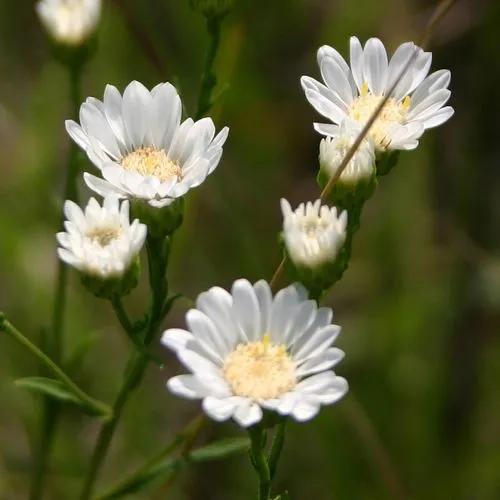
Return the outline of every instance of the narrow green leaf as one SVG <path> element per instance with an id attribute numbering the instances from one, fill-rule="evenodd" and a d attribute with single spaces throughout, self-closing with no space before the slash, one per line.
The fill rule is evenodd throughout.
<path id="1" fill-rule="evenodd" d="M 154 482 L 162 480 L 176 469 L 190 464 L 223 459 L 231 455 L 246 451 L 250 445 L 248 438 L 227 438 L 197 449 L 193 451 L 184 457 L 172 458 L 167 458 L 142 469 L 104 494 L 97 497 L 98 500 L 112 500 L 144 490 Z"/>
<path id="2" fill-rule="evenodd" d="M 26 377 L 15 381 L 16 386 L 40 393 L 63 402 L 75 404 L 79 406 L 87 413 L 93 415 L 97 414 L 95 408 L 90 407 L 83 401 L 78 398 L 74 393 L 70 392 L 62 382 L 52 379 L 44 377 Z"/>
<path id="3" fill-rule="evenodd" d="M 233 454 L 243 452 L 248 450 L 250 446 L 250 442 L 248 438 L 229 438 L 218 441 L 192 451 L 187 458 L 190 461 L 195 463 L 213 460 L 222 459 Z"/>

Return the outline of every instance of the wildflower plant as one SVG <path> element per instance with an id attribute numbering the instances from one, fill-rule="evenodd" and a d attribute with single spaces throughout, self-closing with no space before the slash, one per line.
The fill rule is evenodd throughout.
<path id="1" fill-rule="evenodd" d="M 66 123 L 67 132 L 89 161 L 82 170 L 72 147 L 64 193 L 63 229 L 57 235 L 60 263 L 52 335 L 47 352 L 39 349 L 0 313 L 0 329 L 29 350 L 49 372 L 50 376 L 25 378 L 18 384 L 44 394 L 44 420 L 59 418 L 54 400 L 79 406 L 83 411 L 100 419 L 100 429 L 79 498 L 112 498 L 136 493 L 162 478 L 163 463 L 181 443 L 183 465 L 249 450 L 251 464 L 259 478 L 258 499 L 286 499 L 286 495 L 275 496 L 271 487 L 283 446 L 286 421 L 308 422 L 323 408 L 338 402 L 348 393 L 348 381 L 334 371 L 345 353 L 334 345 L 341 328 L 333 322 L 332 308 L 320 305 L 325 293 L 339 280 L 348 267 L 354 235 L 360 226 L 363 207 L 374 194 L 379 180 L 398 161 L 393 151 L 416 149 L 424 132 L 447 121 L 454 112 L 446 103 L 449 98 L 450 71 L 442 70 L 429 74 L 432 55 L 411 42 L 402 44 L 389 59 L 381 41 L 372 37 L 363 48 L 356 36 L 350 39 L 350 66 L 335 48 L 323 45 L 318 52 L 318 63 L 324 84 L 306 76 L 300 79 L 308 102 L 331 123 L 315 123 L 314 128 L 325 137 L 319 142 L 318 183 L 321 191 L 318 200 L 302 202 L 295 210 L 287 200 L 281 199 L 283 260 L 270 281 L 236 279 L 229 291 L 217 286 L 199 294 L 185 318 L 186 328 L 164 328 L 166 318 L 178 295 L 171 293 L 167 277 L 173 234 L 182 229 L 184 200 L 207 180 L 223 159 L 223 147 L 230 131 L 226 126 L 217 133 L 213 119 L 204 115 L 212 108 L 216 83 L 214 63 L 220 42 L 221 24 L 233 4 L 226 0 L 191 0 L 191 7 L 205 15 L 210 39 L 195 118 L 183 118 L 183 104 L 174 85 L 162 82 L 150 89 L 134 80 L 122 92 L 107 84 L 102 101 L 90 96 L 80 103 L 81 73 L 85 56 L 75 51 L 68 65 L 74 114 Z M 138 388 L 151 361 L 157 361 L 150 348 L 160 342 L 174 353 L 187 371 L 165 380 L 168 390 L 178 396 L 200 401 L 203 412 L 216 422 L 235 421 L 249 436 L 193 449 L 202 421 L 198 416 L 157 457 L 100 495 L 95 497 L 96 484 L 118 424 L 131 394 Z M 88 395 L 66 374 L 61 340 L 68 267 L 76 269 L 88 291 L 109 301 L 126 336 L 131 340 L 129 359 L 120 388 L 112 404 L 104 403 Z M 42 0 L 36 9 L 54 42 L 70 50 L 86 44 L 95 33 L 100 16 L 100 1 Z M 138 285 L 142 247 L 148 270 L 150 306 L 138 320 L 131 317 L 121 299 Z M 50 446 L 41 449 L 32 479 L 32 498 L 41 498 L 44 489 Z M 77 179 L 81 178 L 101 202 L 93 198 L 80 209 Z M 275 437 L 267 453 L 266 438 L 273 433 Z M 166 409 L 166 399 L 158 399 L 157 406 Z"/>

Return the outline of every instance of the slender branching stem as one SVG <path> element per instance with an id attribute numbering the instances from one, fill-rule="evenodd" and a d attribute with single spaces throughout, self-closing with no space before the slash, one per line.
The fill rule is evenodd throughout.
<path id="1" fill-rule="evenodd" d="M 121 417 L 123 410 L 131 395 L 142 379 L 150 360 L 145 350 L 139 351 L 134 349 L 129 359 L 123 381 L 113 406 L 113 417 L 101 427 L 92 456 L 88 473 L 86 477 L 80 499 L 87 500 L 92 496 L 99 473 L 106 457 L 115 431 Z M 168 286 L 166 278 L 166 271 L 169 253 L 169 238 L 158 238 L 148 235 L 146 244 L 147 248 L 150 287 L 152 294 L 152 300 L 147 327 L 143 339 L 143 344 L 146 348 L 153 340 L 163 316 L 164 305 L 166 301 L 168 292 Z M 120 303 L 114 301 L 113 305 L 121 322 L 129 328 L 131 325 Z"/>
<path id="2" fill-rule="evenodd" d="M 60 403 L 54 400 L 46 397 L 42 401 L 42 406 L 39 436 L 31 480 L 30 495 L 30 500 L 39 500 L 43 494 L 46 470 L 59 418 Z M 64 348 L 63 338 L 64 322 L 67 300 L 68 276 L 68 267 L 58 258 L 54 296 L 54 303 L 50 330 L 44 330 L 43 344 L 48 350 L 52 358 L 59 364 L 63 358 Z M 65 184 L 62 196 L 62 202 L 67 199 L 78 201 L 77 178 L 79 172 L 78 163 L 78 153 L 77 146 L 71 142 L 67 167 L 65 173 Z M 71 114 L 73 118 L 77 117 L 80 103 L 82 64 L 76 63 L 67 65 L 69 80 L 69 90 L 71 106 Z M 61 214 L 59 225 L 60 228 L 64 220 L 64 214 Z"/>
<path id="3" fill-rule="evenodd" d="M 270 478 L 272 480 L 276 473 L 278 463 L 283 447 L 285 439 L 286 423 L 288 421 L 284 417 L 277 425 L 276 432 L 272 443 L 271 448 L 268 459 Z"/>
<path id="4" fill-rule="evenodd" d="M 211 109 L 213 102 L 213 91 L 217 83 L 216 74 L 214 70 L 214 64 L 219 49 L 221 36 L 221 27 L 224 15 L 220 14 L 206 15 L 207 30 L 209 37 L 209 42 L 206 55 L 204 70 L 202 78 L 196 115 L 196 120 L 205 115 Z"/>

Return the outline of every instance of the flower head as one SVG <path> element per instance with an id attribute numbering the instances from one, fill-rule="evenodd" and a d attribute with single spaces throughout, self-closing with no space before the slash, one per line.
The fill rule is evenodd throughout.
<path id="1" fill-rule="evenodd" d="M 73 46 L 77 46 L 85 42 L 95 31 L 100 18 L 101 10 L 101 0 L 40 0 L 36 5 L 36 9 L 42 23 L 52 38 L 57 42 L 66 45 Z"/>
<path id="2" fill-rule="evenodd" d="M 444 106 L 451 94 L 448 88 L 451 73 L 447 70 L 439 70 L 427 76 L 431 65 L 432 54 L 424 51 L 409 41 L 399 46 L 389 61 L 383 43 L 377 38 L 368 39 L 363 49 L 357 37 L 350 37 L 350 67 L 339 53 L 333 47 L 323 46 L 318 51 L 318 62 L 325 85 L 307 76 L 302 77 L 301 82 L 307 98 L 311 105 L 321 114 L 330 120 L 334 124 L 316 123 L 315 127 L 318 132 L 326 136 L 337 135 L 339 125 L 347 116 L 362 126 L 366 123 L 412 57 L 413 61 L 401 79 L 371 128 L 369 133 L 378 151 L 398 149 L 407 150 L 416 148 L 419 139 L 425 130 L 442 124 L 453 115 L 453 108 Z"/>
<path id="3" fill-rule="evenodd" d="M 70 120 L 66 122 L 67 131 L 73 139 L 87 154 L 89 158 L 101 172 L 102 178 L 85 172 L 84 179 L 91 189 L 104 196 L 111 193 L 121 198 L 133 198 L 147 200 L 151 206 L 162 207 L 168 205 L 191 189 L 201 184 L 217 166 L 222 155 L 222 147 L 228 135 L 227 126 L 215 137 L 215 126 L 210 118 L 204 118 L 196 122 L 189 118 L 180 124 L 182 105 L 176 90 L 170 83 L 159 84 L 150 91 L 137 81 L 133 81 L 126 88 L 122 96 L 115 87 L 108 85 L 105 90 L 103 102 L 89 97 L 80 109 L 80 125 Z"/>
<path id="4" fill-rule="evenodd" d="M 73 201 L 65 201 L 64 211 L 66 216 L 65 227 L 66 231 L 57 234 L 58 241 L 61 246 L 58 250 L 59 257 L 65 262 L 87 275 L 104 280 L 121 277 L 129 268 L 143 246 L 147 230 L 146 226 L 135 219 L 130 225 L 129 218 L 129 201 L 124 201 L 120 204 L 116 197 L 109 196 L 104 199 L 102 206 L 92 197 L 83 212 Z"/>
<path id="5" fill-rule="evenodd" d="M 294 212 L 286 199 L 281 199 L 281 205 L 283 216 L 283 236 L 288 255 L 296 266 L 313 269 L 334 261 L 346 238 L 347 212 L 344 210 L 339 216 L 335 207 L 330 208 L 326 205 L 322 205 L 319 199 L 314 202 L 301 203 Z"/>
<path id="6" fill-rule="evenodd" d="M 330 177 L 334 176 L 347 153 L 357 139 L 361 129 L 356 123 L 346 118 L 342 123 L 339 128 L 337 135 L 327 137 L 321 140 L 319 160 L 320 160 L 320 168 Z M 363 140 L 351 159 L 340 175 L 339 181 L 349 184 L 356 184 L 358 181 L 368 179 L 373 175 L 375 166 L 375 154 L 373 142 L 369 136 Z"/>
<path id="7" fill-rule="evenodd" d="M 307 299 L 307 293 L 301 285 L 293 285 L 278 292 L 273 299 L 268 282 L 260 281 L 253 285 L 241 278 L 233 284 L 231 293 L 219 287 L 212 288 L 198 297 L 195 309 L 188 311 L 186 318 L 189 330 L 175 329 L 166 330 L 162 338 L 163 344 L 173 350 L 191 373 L 170 378 L 167 385 L 174 394 L 191 399 L 203 399 L 203 408 L 208 415 L 218 421 L 234 418 L 238 424 L 247 427 L 255 424 L 262 419 L 264 409 L 290 416 L 299 421 L 309 420 L 317 414 L 321 405 L 334 403 L 348 391 L 348 385 L 344 378 L 336 376 L 330 369 L 343 358 L 344 352 L 331 346 L 340 331 L 340 326 L 330 324 L 333 312 L 328 308 L 317 308 L 315 301 Z"/>

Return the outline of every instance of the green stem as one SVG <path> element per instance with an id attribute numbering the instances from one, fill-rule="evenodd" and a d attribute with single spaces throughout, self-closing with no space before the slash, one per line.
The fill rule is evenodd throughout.
<path id="1" fill-rule="evenodd" d="M 42 410 L 40 434 L 31 481 L 30 500 L 39 500 L 43 494 L 45 475 L 58 420 L 60 406 L 58 401 L 45 397 L 42 402 Z M 54 359 L 59 363 L 63 355 L 63 341 L 64 319 L 67 301 L 68 267 L 58 258 L 57 267 L 57 274 L 55 287 L 51 331 L 44 335 L 43 344 L 46 345 Z M 77 184 L 78 168 L 78 150 L 76 145 L 71 143 L 66 173 L 66 178 L 63 195 L 63 201 L 70 199 L 76 202 L 78 198 Z M 82 65 L 68 65 L 71 108 L 73 118 L 77 118 L 81 99 L 80 96 Z M 62 213 L 59 225 L 61 227 L 64 221 L 64 214 Z"/>
<path id="2" fill-rule="evenodd" d="M 109 418 L 111 415 L 111 410 L 109 406 L 95 399 L 88 395 L 75 384 L 53 360 L 44 353 L 9 322 L 1 312 L 0 314 L 0 331 L 3 331 L 33 354 L 52 374 L 64 384 L 67 389 L 87 407 L 96 413 Z"/>
<path id="3" fill-rule="evenodd" d="M 286 419 L 283 419 L 277 426 L 276 433 L 274 437 L 268 459 L 269 469 L 271 481 L 273 479 L 276 473 L 278 463 L 283 447 L 285 438 L 286 424 Z"/>
<path id="4" fill-rule="evenodd" d="M 121 387 L 113 405 L 113 417 L 101 427 L 80 498 L 82 500 L 88 500 L 93 493 L 98 475 L 106 457 L 115 431 L 121 417 L 124 408 L 133 391 L 140 383 L 147 367 L 149 362 L 149 357 L 145 351 L 136 351 L 131 354 Z M 148 325 L 144 337 L 144 348 L 152 342 L 163 316 L 162 315 L 168 292 L 168 286 L 166 278 L 166 271 L 169 253 L 169 238 L 154 238 L 148 234 L 147 247 L 150 285 L 152 293 L 152 302 L 150 310 Z M 122 317 L 121 321 L 128 325 L 129 322 Z M 123 316 L 118 305 L 118 316 Z"/>
<path id="5" fill-rule="evenodd" d="M 270 496 L 271 476 L 268 462 L 264 450 L 264 433 L 260 426 L 256 425 L 248 429 L 249 436 L 251 441 L 251 454 L 254 467 L 258 475 L 259 479 L 258 500 L 269 500 Z"/>
<path id="6" fill-rule="evenodd" d="M 207 29 L 210 39 L 206 55 L 204 70 L 202 77 L 201 86 L 196 115 L 196 120 L 205 115 L 210 109 L 212 105 L 212 93 L 217 83 L 217 79 L 214 70 L 214 65 L 216 57 L 220 44 L 222 22 L 224 15 L 214 15 L 206 15 Z"/>

